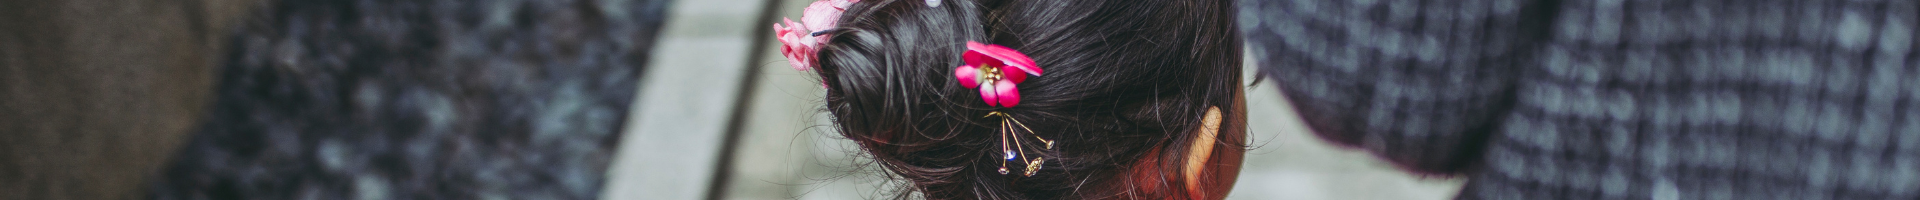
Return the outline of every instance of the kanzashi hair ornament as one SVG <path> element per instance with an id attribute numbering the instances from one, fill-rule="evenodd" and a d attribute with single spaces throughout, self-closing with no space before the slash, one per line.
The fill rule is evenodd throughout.
<path id="1" fill-rule="evenodd" d="M 961 55 L 965 64 L 955 68 L 955 78 L 966 88 L 979 90 L 983 101 L 992 106 L 1011 108 L 1018 104 L 1020 98 L 1017 85 L 1025 80 L 1028 75 L 1039 77 L 1042 71 L 1032 59 L 1023 53 L 1000 45 L 985 44 L 969 41 L 967 44 L 968 50 Z M 1006 164 L 1020 158 L 1025 167 L 1021 175 L 1030 177 L 1039 170 L 1046 159 L 1027 156 L 1022 140 L 1018 132 L 1022 130 L 1045 145 L 1044 149 L 1052 149 L 1054 141 L 1042 138 L 1025 125 L 1004 112 L 992 111 L 985 118 L 999 117 L 1000 122 L 998 135 L 1002 148 L 1003 162 L 998 170 L 999 174 L 1010 174 Z"/>
<path id="2" fill-rule="evenodd" d="M 828 40 L 830 36 L 827 31 L 836 27 L 836 22 L 844 11 L 859 0 L 819 0 L 809 5 L 803 12 L 802 20 L 798 22 L 783 18 L 783 23 L 774 24 L 775 36 L 782 44 L 780 51 L 788 60 L 790 65 L 797 70 L 807 70 L 812 68 L 817 59 L 817 53 Z"/>

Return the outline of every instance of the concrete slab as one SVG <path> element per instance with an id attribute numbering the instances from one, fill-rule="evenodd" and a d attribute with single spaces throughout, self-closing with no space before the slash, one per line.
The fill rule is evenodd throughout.
<path id="1" fill-rule="evenodd" d="M 757 51 L 754 47 L 755 30 L 762 29 L 759 20 L 767 0 L 697 0 L 674 2 L 648 68 L 641 80 L 642 84 L 614 160 L 608 171 L 609 176 L 601 199 L 704 199 L 709 197 L 714 177 L 718 172 L 727 133 L 734 118 L 743 84 L 748 83 L 750 61 Z"/>

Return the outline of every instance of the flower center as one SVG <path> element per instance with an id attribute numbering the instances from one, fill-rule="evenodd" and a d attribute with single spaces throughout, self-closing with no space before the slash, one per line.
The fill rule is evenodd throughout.
<path id="1" fill-rule="evenodd" d="M 1001 80 L 1003 77 L 1002 71 L 997 68 L 999 67 L 990 65 L 980 68 L 982 76 L 983 82 L 991 83 L 995 81 Z"/>

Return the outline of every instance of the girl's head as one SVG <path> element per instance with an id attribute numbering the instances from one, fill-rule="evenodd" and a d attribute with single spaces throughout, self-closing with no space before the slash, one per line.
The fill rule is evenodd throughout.
<path id="1" fill-rule="evenodd" d="M 946 0 L 933 7 L 924 0 L 859 0 L 838 17 L 838 27 L 821 32 L 832 36 L 820 48 L 812 66 L 827 88 L 826 104 L 843 137 L 857 141 L 881 166 L 910 183 L 912 192 L 934 199 L 1004 199 L 1221 198 L 1237 173 L 1242 150 L 1241 53 L 1230 0 L 1148 0 L 1120 1 L 1032 0 Z M 979 90 L 963 87 L 953 75 L 969 40 L 1006 46 L 1029 55 L 1046 73 L 1019 83 L 1020 104 L 1010 108 L 991 106 L 981 100 Z M 1001 173 L 1001 120 L 986 115 L 997 110 L 1031 129 L 1017 129 L 1020 137 L 1037 136 L 1057 141 L 1049 150 L 1036 140 L 1023 140 L 1027 155 L 1047 159 L 1033 176 Z M 1011 163 L 1009 168 L 1024 169 L 1023 163 Z"/>

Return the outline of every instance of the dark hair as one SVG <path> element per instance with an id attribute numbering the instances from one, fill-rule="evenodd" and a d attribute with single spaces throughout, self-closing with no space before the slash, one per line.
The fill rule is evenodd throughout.
<path id="1" fill-rule="evenodd" d="M 659 0 L 592 1 L 584 0 L 289 0 L 270 3 L 236 32 L 218 80 L 216 103 L 195 134 L 153 184 L 152 199 L 590 199 L 598 197 L 602 180 L 665 5 Z"/>
<path id="2" fill-rule="evenodd" d="M 828 87 L 826 107 L 844 137 L 857 141 L 883 168 L 908 181 L 911 192 L 933 199 L 1085 199 L 1096 198 L 1186 196 L 1178 174 L 1182 162 L 1153 162 L 1183 160 L 1206 111 L 1213 106 L 1225 112 L 1236 110 L 1235 97 L 1239 95 L 1242 55 L 1231 0 L 1062 1 L 1058 0 L 948 0 L 938 7 L 929 7 L 920 0 L 865 0 L 848 8 L 828 43 L 820 52 L 817 73 Z M 1003 45 L 1030 55 L 1046 72 L 1019 84 L 1022 99 L 1016 108 L 989 107 L 974 90 L 961 87 L 952 75 L 968 40 Z M 1058 141 L 1054 149 L 1039 151 L 1048 162 L 1032 177 L 999 174 L 997 120 L 981 117 L 992 111 L 1004 112 L 1030 126 L 1037 135 Z M 1152 174 L 1136 174 L 1136 167 L 1155 167 Z M 914 195 L 901 192 L 899 199 Z"/>

